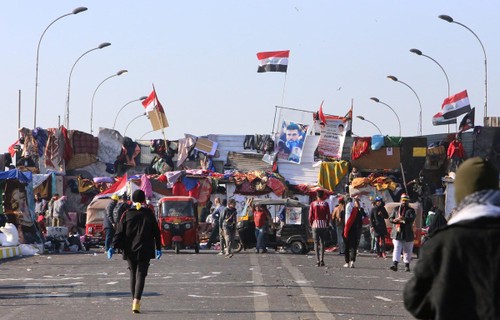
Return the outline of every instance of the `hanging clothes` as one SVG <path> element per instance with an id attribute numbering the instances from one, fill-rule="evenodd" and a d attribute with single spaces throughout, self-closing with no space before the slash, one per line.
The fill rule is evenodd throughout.
<path id="1" fill-rule="evenodd" d="M 342 161 L 328 162 L 322 162 L 320 168 L 318 180 L 318 184 L 324 188 L 329 190 L 333 192 L 335 188 L 346 175 L 347 175 L 349 167 L 349 163 L 343 160 Z"/>
<path id="2" fill-rule="evenodd" d="M 355 160 L 359 158 L 363 155 L 369 153 L 371 142 L 371 137 L 356 137 L 353 142 L 353 145 L 351 151 L 351 160 Z"/>

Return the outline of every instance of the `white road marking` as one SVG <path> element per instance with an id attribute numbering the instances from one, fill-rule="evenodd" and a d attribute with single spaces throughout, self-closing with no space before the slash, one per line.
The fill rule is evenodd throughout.
<path id="1" fill-rule="evenodd" d="M 213 275 L 205 275 L 207 276 L 203 276 L 199 279 L 206 279 L 216 277 Z"/>
<path id="2" fill-rule="evenodd" d="M 236 295 L 226 296 L 213 295 L 207 296 L 190 294 L 188 295 L 189 297 L 198 298 L 203 298 L 208 299 L 206 298 L 217 299 L 225 299 L 244 298 L 251 298 L 267 296 L 267 293 L 263 292 L 255 291 L 247 291 L 252 294 L 250 295 L 240 295 L 234 296 Z"/>
<path id="3" fill-rule="evenodd" d="M 255 320 L 271 320 L 272 318 L 271 314 L 269 311 L 269 301 L 267 297 L 267 293 L 263 296 L 255 296 L 254 300 Z M 255 267 L 251 267 L 252 274 L 252 278 L 254 285 L 254 287 L 265 292 L 265 286 L 261 270 L 257 256 L 252 254 L 250 257 L 250 264 Z"/>
<path id="4" fill-rule="evenodd" d="M 311 286 L 307 286 L 301 285 L 307 282 L 305 277 L 297 268 L 292 265 L 288 258 L 283 255 L 279 256 L 282 261 L 282 265 L 287 268 L 289 272 L 300 287 L 302 292 L 313 312 L 315 312 L 317 318 L 321 320 L 334 320 L 336 319 L 330 312 L 326 305 L 322 302 L 321 298 L 317 293 L 315 289 Z"/>
<path id="5" fill-rule="evenodd" d="M 118 281 L 114 281 L 106 283 L 108 285 L 113 285 L 118 283 Z"/>
<path id="6" fill-rule="evenodd" d="M 325 299 L 348 299 L 346 300 L 354 299 L 354 297 L 342 296 L 319 296 L 319 298 L 323 299 L 327 298 Z M 305 297 L 306 297 L 306 295 L 302 295 Z"/>
<path id="7" fill-rule="evenodd" d="M 375 296 L 376 299 L 378 299 L 389 302 L 393 300 L 391 299 L 380 296 Z"/>

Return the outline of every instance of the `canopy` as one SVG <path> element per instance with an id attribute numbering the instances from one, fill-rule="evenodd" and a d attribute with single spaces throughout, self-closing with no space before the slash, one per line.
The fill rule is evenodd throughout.
<path id="1" fill-rule="evenodd" d="M 32 173 L 29 171 L 21 171 L 18 169 L 13 169 L 8 171 L 0 172 L 0 180 L 13 179 L 18 180 L 22 183 L 27 184 L 32 181 Z"/>

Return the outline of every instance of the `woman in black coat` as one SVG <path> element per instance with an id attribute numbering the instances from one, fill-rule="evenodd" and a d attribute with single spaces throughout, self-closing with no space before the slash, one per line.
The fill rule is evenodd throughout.
<path id="1" fill-rule="evenodd" d="M 136 190 L 132 196 L 134 204 L 132 208 L 127 210 L 122 216 L 113 239 L 112 247 L 108 251 L 108 258 L 111 259 L 115 249 L 123 249 L 123 259 L 127 261 L 130 272 L 130 286 L 133 299 L 132 310 L 135 314 L 140 312 L 140 303 L 149 266 L 150 259 L 155 258 L 160 260 L 161 254 L 161 245 L 160 232 L 157 221 L 152 210 L 145 206 L 145 193 L 141 190 Z"/>
<path id="2" fill-rule="evenodd" d="M 376 238 L 375 247 L 375 251 L 379 257 L 386 257 L 386 247 L 385 238 L 388 233 L 386 225 L 385 220 L 389 218 L 388 212 L 385 208 L 383 199 L 381 197 L 377 196 L 373 207 L 370 213 L 370 224 L 373 231 L 374 237 Z"/>

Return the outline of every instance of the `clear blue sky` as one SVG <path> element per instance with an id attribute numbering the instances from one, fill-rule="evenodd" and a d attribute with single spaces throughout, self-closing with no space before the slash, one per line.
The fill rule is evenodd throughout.
<path id="1" fill-rule="evenodd" d="M 21 90 L 21 126 L 33 128 L 36 47 L 43 30 L 56 18 L 80 6 L 88 6 L 88 11 L 63 18 L 49 28 L 42 41 L 40 50 L 37 125 L 45 128 L 58 126 L 58 115 L 63 120 L 70 69 L 81 54 L 103 42 L 112 42 L 110 47 L 89 53 L 78 62 L 71 77 L 70 128 L 90 132 L 91 97 L 101 80 L 125 68 L 129 73 L 108 80 L 97 91 L 94 102 L 94 133 L 101 127 L 111 127 L 118 110 L 126 103 L 149 93 L 154 83 L 171 125 L 165 132 L 168 139 L 181 138 L 185 132 L 197 135 L 271 133 L 275 106 L 281 104 L 284 80 L 283 73 L 257 73 L 257 51 L 291 50 L 284 99 L 284 106 L 315 111 L 324 99 L 324 112 L 343 116 L 353 100 L 354 116 L 362 115 L 379 126 L 384 134 L 398 135 L 396 116 L 387 108 L 368 99 L 374 95 L 393 107 L 401 119 L 403 136 L 417 135 L 419 105 L 414 93 L 404 85 L 385 79 L 390 73 L 410 85 L 422 101 L 424 134 L 447 132 L 447 126 L 433 127 L 431 121 L 447 94 L 445 75 L 433 61 L 408 52 L 412 48 L 418 48 L 441 64 L 449 76 L 452 94 L 468 89 L 471 105 L 476 107 L 476 125 L 482 124 L 484 104 L 484 56 L 478 41 L 468 30 L 437 18 L 439 14 L 447 14 L 475 31 L 485 46 L 488 59 L 488 116 L 500 116 L 500 47 L 497 22 L 500 2 L 494 0 L 478 1 L 312 1 L 308 0 L 208 1 L 119 0 L 71 1 L 16 0 L 3 3 L 0 13 L 0 71 L 3 122 L 0 149 L 3 153 L 17 137 L 18 91 Z M 143 112 L 142 106 L 137 102 L 127 106 L 118 118 L 116 128 L 122 133 L 131 119 Z M 127 135 L 137 140 L 151 129 L 147 119 L 143 116 L 130 125 Z M 357 135 L 366 136 L 377 133 L 374 127 L 355 118 L 352 129 Z M 159 132 L 145 135 L 146 139 L 160 137 Z"/>

